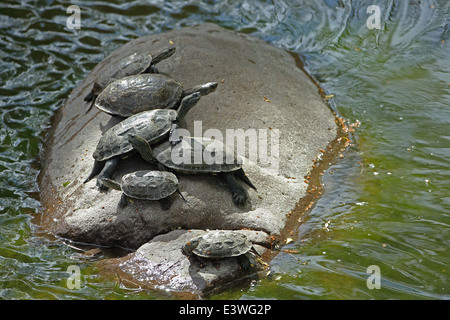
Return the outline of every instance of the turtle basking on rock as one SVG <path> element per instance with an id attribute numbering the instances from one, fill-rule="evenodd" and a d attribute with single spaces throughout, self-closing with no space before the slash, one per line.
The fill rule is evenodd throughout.
<path id="1" fill-rule="evenodd" d="M 227 230 L 217 230 L 213 231 L 208 231 L 203 235 L 195 237 L 186 242 L 182 249 L 188 256 L 196 256 L 201 261 L 209 259 L 221 259 L 233 257 L 238 257 L 243 268 L 248 269 L 251 265 L 256 266 L 255 258 L 258 254 L 254 248 L 252 243 L 246 235 L 237 231 Z"/>
<path id="2" fill-rule="evenodd" d="M 103 178 L 111 178 L 119 161 L 131 155 L 134 151 L 132 144 L 127 140 L 130 133 L 136 134 L 142 137 L 151 144 L 159 141 L 165 138 L 169 133 L 174 122 L 182 120 L 186 114 L 192 107 L 196 105 L 200 98 L 200 93 L 193 93 L 183 99 L 178 110 L 168 109 L 159 109 L 141 112 L 126 119 L 112 127 L 101 137 L 93 154 L 95 161 L 92 171 L 89 176 L 84 182 L 85 183 L 91 180 L 94 176 L 98 174 L 97 186 L 103 189 L 106 189 L 101 182 Z"/>
<path id="3" fill-rule="evenodd" d="M 128 198 L 146 200 L 159 201 L 163 210 L 168 210 L 172 204 L 168 197 L 177 191 L 184 200 L 184 198 L 178 188 L 178 179 L 173 173 L 164 171 L 141 170 L 127 174 L 122 177 L 121 184 L 115 181 L 104 177 L 102 180 L 103 185 L 113 189 L 123 191 L 122 196 L 118 207 L 125 207 L 128 202 Z"/>
<path id="4" fill-rule="evenodd" d="M 159 73 L 155 66 L 159 62 L 172 56 L 175 52 L 175 47 L 169 47 L 155 56 L 149 53 L 135 53 L 119 60 L 118 62 L 111 65 L 100 74 L 98 80 L 94 84 L 89 94 L 85 96 L 84 100 L 91 103 L 87 111 L 88 112 L 94 104 L 97 97 L 107 85 L 116 80 L 129 76 L 144 73 Z"/>
<path id="5" fill-rule="evenodd" d="M 234 151 L 229 149 L 220 141 L 211 139 L 183 136 L 179 140 L 175 139 L 171 136 L 169 140 L 152 149 L 149 142 L 145 138 L 134 133 L 129 133 L 128 139 L 133 148 L 140 153 L 144 160 L 150 163 L 157 163 L 168 169 L 187 174 L 221 174 L 231 191 L 234 204 L 239 206 L 245 204 L 248 198 L 247 192 L 241 184 L 236 180 L 236 176 L 256 191 L 256 188 L 251 182 L 242 169 L 242 159 Z M 200 161 L 196 158 L 202 157 Z"/>
<path id="6" fill-rule="evenodd" d="M 167 76 L 160 74 L 140 74 L 122 78 L 111 83 L 100 93 L 95 102 L 95 106 L 99 109 L 113 116 L 127 117 L 140 112 L 155 109 L 166 109 L 177 108 L 180 104 L 183 98 L 193 93 L 197 92 L 201 95 L 206 95 L 216 90 L 217 86 L 217 82 L 211 82 L 185 89 L 181 83 Z"/>

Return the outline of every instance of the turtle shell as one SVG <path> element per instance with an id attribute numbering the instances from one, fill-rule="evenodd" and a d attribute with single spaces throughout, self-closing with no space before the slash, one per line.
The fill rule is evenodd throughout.
<path id="1" fill-rule="evenodd" d="M 204 235 L 197 238 L 199 242 L 197 247 L 192 252 L 198 256 L 208 258 L 219 258 L 234 257 L 242 255 L 248 252 L 252 247 L 251 241 L 243 234 L 235 231 L 227 230 L 223 230 L 219 231 L 210 231 Z"/>
<path id="2" fill-rule="evenodd" d="M 128 117 L 139 112 L 155 109 L 173 108 L 180 100 L 183 90 L 181 83 L 164 75 L 158 74 L 148 74 L 146 73 L 122 78 L 111 83 L 104 89 L 96 99 L 95 106 L 99 109 L 111 115 L 119 115 L 124 117 Z"/>
<path id="3" fill-rule="evenodd" d="M 105 70 L 101 74 L 98 81 L 99 85 L 104 88 L 110 83 L 114 81 L 122 78 L 128 76 L 139 74 L 143 72 L 150 67 L 153 58 L 151 54 L 147 53 L 135 53 L 131 55 L 121 59 L 118 62 L 111 65 Z"/>
<path id="4" fill-rule="evenodd" d="M 173 173 L 165 171 L 160 171 L 142 170 L 127 174 L 122 177 L 122 181 L 121 188 L 125 195 L 131 198 L 149 200 L 159 200 L 168 197 L 176 191 L 178 187 L 178 179 Z"/>
<path id="5" fill-rule="evenodd" d="M 124 157 L 133 149 L 132 145 L 128 142 L 128 134 L 133 133 L 142 137 L 151 144 L 156 142 L 163 138 L 170 130 L 172 124 L 176 119 L 177 111 L 170 109 L 159 109 L 155 110 L 147 111 L 132 116 L 115 125 L 106 132 L 100 139 L 96 149 L 93 154 L 94 159 L 100 161 L 104 161 L 113 157 L 121 155 Z"/>
<path id="6" fill-rule="evenodd" d="M 181 140 L 173 149 L 167 141 L 163 143 L 154 149 L 154 154 L 157 160 L 166 167 L 179 172 L 192 174 L 199 173 L 214 173 L 235 171 L 241 168 L 242 164 L 242 158 L 233 151 L 218 140 L 212 139 L 183 136 Z"/>

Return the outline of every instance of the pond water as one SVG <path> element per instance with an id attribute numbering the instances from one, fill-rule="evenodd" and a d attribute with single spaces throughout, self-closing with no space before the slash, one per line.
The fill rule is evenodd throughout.
<path id="1" fill-rule="evenodd" d="M 220 299 L 449 299 L 450 152 L 450 42 L 449 19 L 450 4 L 447 0 L 397 1 L 390 0 L 352 1 L 339 0 L 307 1 L 216 1 L 212 0 L 170 1 L 51 1 L 17 1 L 0 2 L 0 299 L 162 299 L 158 293 L 127 289 L 100 277 L 90 261 L 78 257 L 77 251 L 58 240 L 38 235 L 30 215 L 41 211 L 36 180 L 39 172 L 39 157 L 51 117 L 67 96 L 98 62 L 118 47 L 137 37 L 204 22 L 210 22 L 263 39 L 274 45 L 300 54 L 308 71 L 330 97 L 329 106 L 341 117 L 360 124 L 351 137 L 353 144 L 332 164 L 323 177 L 324 195 L 304 218 L 291 243 L 287 244 L 272 262 L 272 278 L 256 281 L 247 290 L 235 289 L 211 298 Z M 82 289 L 72 290 L 67 287 L 67 268 L 71 265 L 80 266 Z M 65 24 L 71 13 L 65 12 L 70 5 L 78 5 L 81 10 L 80 29 L 69 29 Z"/>

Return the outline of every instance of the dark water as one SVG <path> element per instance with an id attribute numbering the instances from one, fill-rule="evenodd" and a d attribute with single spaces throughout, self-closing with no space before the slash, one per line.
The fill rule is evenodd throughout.
<path id="1" fill-rule="evenodd" d="M 0 7 L 0 299 L 152 299 L 162 297 L 155 293 L 123 288 L 100 277 L 91 262 L 80 258 L 77 251 L 61 242 L 36 235 L 30 214 L 42 211 L 37 196 L 38 158 L 52 114 L 63 105 L 64 99 L 98 62 L 121 45 L 137 37 L 203 22 L 210 22 L 264 39 L 272 44 L 301 54 L 311 75 L 317 79 L 328 94 L 334 94 L 329 103 L 337 113 L 351 122 L 360 121 L 360 127 L 352 134 L 353 144 L 329 169 L 323 177 L 325 192 L 323 197 L 305 218 L 294 241 L 285 246 L 291 253 L 281 252 L 272 262 L 272 279 L 255 282 L 247 291 L 234 290 L 212 298 L 329 299 L 449 299 L 450 150 L 450 42 L 449 19 L 450 4 L 447 0 L 435 1 L 201 1 L 74 1 L 1 1 Z M 82 274 L 80 290 L 72 290 L 66 286 L 69 265 L 79 265 Z M 69 30 L 66 25 L 69 5 L 78 5 L 81 9 L 81 29 Z M 380 7 L 380 29 L 369 29 L 366 24 L 369 4 Z M 380 269 L 380 289 L 369 289 L 367 268 L 374 265 Z"/>

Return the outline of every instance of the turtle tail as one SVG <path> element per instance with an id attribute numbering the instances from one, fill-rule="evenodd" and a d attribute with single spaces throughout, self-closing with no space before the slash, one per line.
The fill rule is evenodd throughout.
<path id="1" fill-rule="evenodd" d="M 82 183 L 86 183 L 89 181 L 95 176 L 99 173 L 100 173 L 103 168 L 105 164 L 105 162 L 103 161 L 99 161 L 95 160 L 93 168 L 90 174 L 86 180 Z"/>
<path id="2" fill-rule="evenodd" d="M 93 98 L 92 97 L 91 102 L 89 106 L 85 112 L 86 115 L 92 108 L 95 103 L 95 99 Z"/>
<path id="3" fill-rule="evenodd" d="M 91 102 L 93 100 L 93 96 L 94 96 L 92 91 L 90 92 L 84 97 L 84 101 L 87 102 Z"/>
<path id="4" fill-rule="evenodd" d="M 240 179 L 256 191 L 257 190 L 255 186 L 253 184 L 249 179 L 241 167 L 239 170 L 233 172 L 235 176 L 236 177 Z"/>

